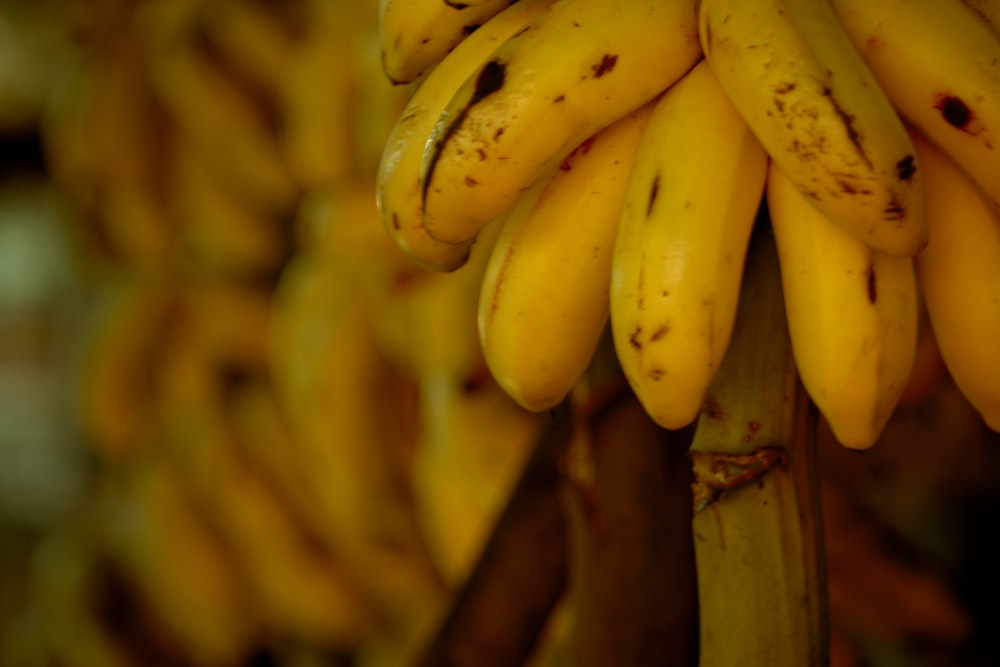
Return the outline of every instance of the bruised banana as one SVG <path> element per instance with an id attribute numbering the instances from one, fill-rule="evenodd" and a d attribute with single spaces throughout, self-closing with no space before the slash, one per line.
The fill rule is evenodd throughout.
<path id="1" fill-rule="evenodd" d="M 892 0 L 884 2 L 867 2 L 856 0 L 832 0 L 831 5 L 881 86 L 900 114 L 946 152 L 981 188 L 995 207 L 1000 208 L 1000 81 L 1000 35 L 959 0 Z"/>
<path id="2" fill-rule="evenodd" d="M 879 253 L 821 214 L 797 188 L 774 161 L 768 172 L 767 200 L 781 265 L 782 282 L 793 352 L 802 383 L 842 445 L 856 450 L 870 447 L 880 435 L 907 384 L 915 357 L 918 326 L 918 297 L 912 259 Z"/>
<path id="3" fill-rule="evenodd" d="M 703 60 L 659 99 L 639 148 L 621 211 L 614 251 L 610 296 L 612 333 L 620 362 L 631 387 L 651 417 L 664 428 L 680 428 L 696 419 L 706 390 L 726 350 L 736 312 L 746 248 L 763 193 L 768 156 L 723 91 L 707 62 Z"/>
<path id="4" fill-rule="evenodd" d="M 452 271 L 466 262 L 472 241 L 452 244 L 438 241 L 429 236 L 423 223 L 420 182 L 420 172 L 424 150 L 424 140 L 431 132 L 446 105 L 465 80 L 496 47 L 552 4 L 552 0 L 520 0 L 488 21 L 465 39 L 423 80 L 390 133 L 377 171 L 376 196 L 383 224 L 389 236 L 416 263 L 428 269 L 438 271 Z"/>
<path id="5" fill-rule="evenodd" d="M 922 216 L 921 175 L 904 125 L 827 3 L 808 0 L 703 0 L 700 9 L 700 33 L 705 55 L 725 90 L 769 154 L 813 205 L 873 248 L 893 255 L 912 256 L 927 242 L 926 226 Z"/>
<path id="6" fill-rule="evenodd" d="M 485 0 L 473 6 L 462 5 L 454 6 L 447 4 L 442 0 L 380 0 L 378 13 L 383 69 L 390 81 L 397 84 L 411 82 L 437 63 L 465 38 L 493 16 L 512 4 L 515 0 Z"/>
<path id="7" fill-rule="evenodd" d="M 915 258 L 918 280 L 939 349 L 952 378 L 991 429 L 1000 431 L 1000 354 L 996 345 L 1000 337 L 1000 212 L 992 208 L 965 173 L 939 149 L 914 131 L 914 141 L 928 177 L 927 214 L 931 240 L 926 249 Z"/>
<path id="8" fill-rule="evenodd" d="M 649 103 L 588 139 L 567 156 L 551 176 L 540 178 L 506 215 L 483 278 L 477 317 L 482 348 L 490 372 L 505 391 L 524 408 L 539 413 L 563 401 L 587 367 L 608 320 L 608 288 L 616 229 L 630 170 L 654 104 Z M 548 273 L 550 280 L 539 280 Z"/>
<path id="9" fill-rule="evenodd" d="M 521 194 L 571 150 L 599 130 L 652 100 L 694 65 L 700 54 L 693 0 L 561 0 L 498 47 L 465 82 L 445 108 L 427 141 L 420 177 L 424 224 L 431 237 L 446 243 L 464 243 L 472 240 L 484 225 L 512 207 Z"/>

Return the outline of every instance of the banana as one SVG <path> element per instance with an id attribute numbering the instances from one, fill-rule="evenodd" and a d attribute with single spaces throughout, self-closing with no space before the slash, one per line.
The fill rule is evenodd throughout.
<path id="1" fill-rule="evenodd" d="M 420 523 L 435 561 L 449 585 L 456 588 L 466 580 L 487 540 L 540 431 L 542 421 L 516 404 L 492 379 L 484 375 L 475 384 L 440 380 L 424 385 L 420 397 L 421 432 L 414 455 L 414 498 Z"/>
<path id="2" fill-rule="evenodd" d="M 429 236 L 424 226 L 421 208 L 420 173 L 424 150 L 424 140 L 430 134 L 442 111 L 461 84 L 496 47 L 552 4 L 552 0 L 520 0 L 492 18 L 457 45 L 421 83 L 389 134 L 377 171 L 376 197 L 383 224 L 387 233 L 414 262 L 430 270 L 449 272 L 467 262 L 472 241 L 454 244 L 439 242 Z"/>
<path id="3" fill-rule="evenodd" d="M 265 94 L 273 95 L 290 69 L 292 62 L 291 53 L 295 45 L 292 22 L 294 12 L 300 2 L 284 3 L 272 6 L 248 0 L 211 0 L 204 3 L 199 18 L 200 31 L 209 45 L 242 77 L 246 79 Z"/>
<path id="4" fill-rule="evenodd" d="M 287 410 L 292 428 L 294 449 L 289 455 L 298 457 L 319 511 L 327 517 L 328 540 L 391 627 L 405 627 L 444 602 L 445 589 L 421 535 L 412 504 L 407 463 L 415 435 L 397 438 L 400 415 L 388 420 L 385 414 L 402 406 L 389 398 L 400 391 L 379 349 L 370 318 L 368 296 L 361 283 L 322 258 L 300 255 L 286 270 L 277 289 L 272 328 L 272 367 L 283 410 Z"/>
<path id="5" fill-rule="evenodd" d="M 195 48 L 186 33 L 177 34 L 158 24 L 155 13 L 164 3 L 156 2 L 143 6 L 148 14 L 140 24 L 147 29 L 140 33 L 144 44 L 149 80 L 157 99 L 178 130 L 190 139 L 210 166 L 237 195 L 265 211 L 282 213 L 290 209 L 298 196 L 298 188 L 284 159 L 265 109 L 221 67 Z"/>
<path id="6" fill-rule="evenodd" d="M 282 121 L 282 129 L 277 140 L 281 155 L 286 159 L 295 181 L 307 190 L 337 186 L 357 173 L 358 159 L 352 137 L 354 131 L 352 108 L 359 84 L 354 73 L 351 45 L 355 37 L 352 31 L 353 23 L 343 20 L 341 3 L 313 1 L 308 4 L 308 19 L 303 34 L 289 53 L 289 65 L 276 92 L 276 101 Z"/>
<path id="7" fill-rule="evenodd" d="M 651 102 L 584 141 L 550 176 L 541 178 L 506 215 L 483 278 L 477 316 L 481 344 L 490 372 L 504 390 L 526 410 L 544 412 L 564 400 L 588 365 L 607 322 L 609 310 L 608 290 L 618 218 L 633 162 L 654 106 Z"/>
<path id="8" fill-rule="evenodd" d="M 985 20 L 995 31 L 1000 31 L 1000 4 L 993 0 L 962 0 L 966 5 Z"/>
<path id="9" fill-rule="evenodd" d="M 771 162 L 767 179 L 767 200 L 781 264 L 782 282 L 793 351 L 802 382 L 841 444 L 852 449 L 866 449 L 876 441 L 906 387 L 915 357 L 918 325 L 918 297 L 912 259 L 877 252 L 819 212 L 799 190 L 776 162 Z"/>
<path id="10" fill-rule="evenodd" d="M 173 639 L 191 664 L 208 667 L 238 664 L 248 655 L 255 635 L 261 630 L 261 620 L 256 608 L 248 603 L 245 581 L 234 568 L 234 558 L 208 526 L 187 489 L 178 469 L 160 454 L 152 454 L 130 466 L 114 479 L 107 479 L 99 501 L 102 539 L 113 562 L 148 607 L 155 620 L 167 635 Z"/>
<path id="11" fill-rule="evenodd" d="M 915 258 L 917 277 L 940 352 L 953 380 L 991 429 L 1000 431 L 1000 359 L 996 344 L 1000 336 L 1000 212 L 991 207 L 960 167 L 927 139 L 914 130 L 913 139 L 928 176 L 926 199 L 931 240 L 926 249 Z"/>
<path id="12" fill-rule="evenodd" d="M 173 291 L 163 281 L 121 272 L 99 288 L 95 303 L 80 334 L 78 356 L 73 373 L 75 386 L 73 396 L 83 434 L 90 446 L 108 461 L 123 460 L 136 454 L 144 444 L 148 421 L 153 409 L 149 374 L 162 339 L 162 328 L 168 324 L 174 303 Z"/>
<path id="13" fill-rule="evenodd" d="M 383 70 L 386 77 L 395 84 L 412 82 L 438 62 L 467 36 L 492 17 L 511 4 L 515 0 L 484 0 L 474 6 L 452 6 L 441 0 L 380 0 L 378 8 L 379 37 Z"/>
<path id="14" fill-rule="evenodd" d="M 192 144 L 189 137 L 175 133 L 172 137 L 167 176 L 168 212 L 177 225 L 177 251 L 182 261 L 197 272 L 240 278 L 272 275 L 279 270 L 290 252 L 281 221 L 270 215 L 249 205 L 221 180 L 217 172 L 213 171 Z"/>
<path id="15" fill-rule="evenodd" d="M 640 145 L 621 210 L 612 263 L 610 310 L 613 338 L 622 368 L 635 393 L 651 417 L 664 428 L 678 429 L 696 419 L 704 394 L 725 353 L 735 317 L 746 248 L 763 193 L 767 164 L 766 153 L 726 95 L 707 61 L 703 60 L 659 99 Z"/>
<path id="16" fill-rule="evenodd" d="M 981 188 L 995 207 L 1000 208 L 1000 119 L 1000 35 L 959 0 L 895 0 L 875 3 L 847 0 L 832 0 L 831 5 L 881 86 L 901 115 L 946 152 Z"/>
<path id="17" fill-rule="evenodd" d="M 466 243 L 486 224 L 510 208 L 531 184 L 586 138 L 656 97 L 694 65 L 700 54 L 693 0 L 634 0 L 629 2 L 598 0 L 562 0 L 499 46 L 469 77 L 447 105 L 427 141 L 420 176 L 424 224 L 431 237 L 446 243 Z"/>
<path id="18" fill-rule="evenodd" d="M 826 215 L 876 249 L 893 255 L 912 256 L 926 243 L 927 235 L 921 208 L 921 176 L 906 129 L 827 3 L 808 0 L 703 0 L 700 9 L 700 35 L 706 57 L 733 102 L 769 154 L 805 196 Z"/>

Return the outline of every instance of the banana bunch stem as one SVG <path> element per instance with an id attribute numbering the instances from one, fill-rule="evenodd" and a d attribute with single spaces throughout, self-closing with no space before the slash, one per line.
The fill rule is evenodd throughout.
<path id="1" fill-rule="evenodd" d="M 751 242 L 734 333 L 728 353 L 705 399 L 690 452 L 695 475 L 693 529 L 698 577 L 702 667 L 729 665 L 825 665 L 829 663 L 826 578 L 815 452 L 817 414 L 797 379 L 785 318 L 778 262 L 769 223 L 761 218 Z"/>

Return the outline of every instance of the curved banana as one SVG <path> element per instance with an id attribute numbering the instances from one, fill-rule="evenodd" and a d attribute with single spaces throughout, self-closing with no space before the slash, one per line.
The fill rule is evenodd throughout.
<path id="1" fill-rule="evenodd" d="M 621 366 L 639 400 L 653 419 L 665 428 L 680 428 L 696 419 L 706 390 L 726 350 L 735 317 L 747 244 L 764 191 L 767 155 L 724 92 L 707 62 L 703 60 L 663 95 L 654 110 L 637 155 L 622 208 L 614 251 L 610 298 L 612 333 Z"/>
<path id="2" fill-rule="evenodd" d="M 876 441 L 906 386 L 915 357 L 918 325 L 918 297 L 912 259 L 877 252 L 820 213 L 784 173 L 776 162 L 771 162 L 768 173 L 767 200 L 781 265 L 782 282 L 794 358 L 803 384 L 841 444 L 852 449 L 868 448 Z"/>
<path id="3" fill-rule="evenodd" d="M 588 137 L 656 97 L 694 65 L 700 54 L 693 0 L 565 0 L 557 3 L 497 48 L 466 81 L 445 108 L 426 143 L 420 183 L 425 226 L 431 237 L 446 243 L 464 243 L 474 238 L 483 226 L 510 208 L 527 188 Z"/>
<path id="4" fill-rule="evenodd" d="M 965 173 L 938 148 L 914 131 L 913 138 L 927 175 L 927 217 L 932 241 L 915 259 L 918 280 L 939 349 L 953 380 L 991 429 L 1000 431 L 1000 355 L 996 346 L 1000 336 L 1000 212 L 992 208 Z"/>
<path id="5" fill-rule="evenodd" d="M 926 228 L 922 215 L 921 178 L 912 147 L 902 123 L 846 33 L 840 27 L 828 4 L 811 0 L 703 0 L 700 9 L 700 34 L 706 57 L 730 97 L 769 154 L 817 208 L 872 247 L 893 255 L 912 256 L 926 243 Z"/>
<path id="6" fill-rule="evenodd" d="M 493 16 L 512 4 L 515 0 L 484 0 L 475 5 L 452 6 L 441 0 L 379 0 L 378 17 L 383 69 L 389 80 L 396 84 L 411 82 L 437 63 L 465 38 Z"/>
<path id="7" fill-rule="evenodd" d="M 608 289 L 618 219 L 634 159 L 654 105 L 649 103 L 586 140 L 550 176 L 539 179 L 502 220 L 502 227 L 487 266 L 478 303 L 479 336 L 488 367 L 499 385 L 525 409 L 539 413 L 563 401 L 587 367 L 609 318 Z"/>
<path id="8" fill-rule="evenodd" d="M 196 270 L 235 278 L 269 276 L 275 274 L 287 259 L 291 250 L 280 220 L 264 211 L 255 209 L 224 183 L 205 161 L 187 136 L 174 133 L 171 139 L 167 176 L 168 211 L 177 226 L 177 251 L 183 260 Z"/>
<path id="9" fill-rule="evenodd" d="M 962 0 L 966 5 L 985 20 L 995 31 L 1000 31 L 1000 4 L 994 0 Z"/>
<path id="10" fill-rule="evenodd" d="M 424 149 L 424 143 L 448 102 L 464 81 L 495 48 L 550 5 L 553 0 L 520 0 L 492 18 L 465 39 L 423 80 L 394 126 L 386 142 L 377 172 L 376 195 L 383 224 L 388 234 L 402 250 L 418 264 L 434 271 L 452 271 L 466 262 L 472 241 L 454 244 L 439 242 L 429 236 L 423 224 L 420 184 L 420 172 Z"/>
<path id="11" fill-rule="evenodd" d="M 279 148 L 277 138 L 268 123 L 266 111 L 219 66 L 189 43 L 186 35 L 159 34 L 151 28 L 145 38 L 149 80 L 157 100 L 181 133 L 189 137 L 206 161 L 239 196 L 266 211 L 282 213 L 290 209 L 298 194 L 298 188 Z"/>
<path id="12" fill-rule="evenodd" d="M 352 44 L 355 37 L 352 24 L 345 22 L 338 10 L 342 3 L 310 2 L 303 34 L 293 47 L 289 57 L 290 62 L 277 93 L 276 100 L 282 120 L 282 131 L 278 138 L 278 145 L 296 182 L 308 190 L 323 187 L 335 187 L 356 174 L 359 167 L 353 139 L 354 126 L 353 103 L 359 84 L 353 70 Z"/>
<path id="13" fill-rule="evenodd" d="M 865 2 L 861 0 L 831 0 L 831 6 L 898 112 L 945 151 L 979 186 L 996 207 L 1000 208 L 1000 69 L 1000 35 L 959 0 L 890 0 L 883 2 Z"/>

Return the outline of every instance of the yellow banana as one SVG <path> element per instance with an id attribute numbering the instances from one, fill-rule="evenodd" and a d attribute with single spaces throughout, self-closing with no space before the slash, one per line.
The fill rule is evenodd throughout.
<path id="1" fill-rule="evenodd" d="M 914 142 L 927 174 L 927 215 L 931 239 L 926 249 L 915 258 L 918 280 L 939 349 L 954 382 L 993 430 L 1000 430 L 1000 355 L 996 346 L 1000 336 L 1000 212 L 992 208 L 970 180 L 952 160 L 925 138 L 914 132 Z"/>
<path id="2" fill-rule="evenodd" d="M 541 178 L 505 216 L 482 282 L 477 318 L 481 343 L 487 364 L 500 386 L 525 409 L 535 412 L 545 411 L 564 400 L 588 365 L 607 322 L 609 310 L 608 289 L 618 219 L 634 158 L 654 106 L 649 103 L 584 141 L 550 176 Z"/>
<path id="3" fill-rule="evenodd" d="M 388 234 L 405 253 L 421 266 L 435 271 L 452 271 L 467 260 L 471 242 L 453 244 L 440 242 L 430 237 L 424 227 L 421 207 L 420 172 L 424 149 L 424 143 L 451 97 L 462 83 L 495 48 L 549 6 L 553 0 L 520 0 L 492 18 L 465 39 L 423 80 L 392 129 L 385 145 L 377 173 L 376 196 L 383 224 Z"/>
<path id="4" fill-rule="evenodd" d="M 735 317 L 746 248 L 763 193 L 767 162 L 766 153 L 727 97 L 707 62 L 703 60 L 660 98 L 639 147 L 621 211 L 612 264 L 610 311 L 614 342 L 622 368 L 639 400 L 653 419 L 664 428 L 680 428 L 696 418 L 706 390 L 725 353 Z"/>
<path id="5" fill-rule="evenodd" d="M 395 399 L 399 378 L 391 373 L 379 349 L 370 318 L 368 299 L 362 284 L 321 257 L 300 256 L 286 270 L 276 294 L 272 342 L 272 364 L 282 406 L 292 423 L 294 450 L 290 455 L 298 457 L 319 511 L 325 514 L 329 528 L 327 539 L 376 606 L 377 611 L 397 627 L 403 627 L 443 602 L 445 590 L 420 533 L 410 495 L 408 460 L 415 434 L 397 440 L 400 414 L 389 420 L 384 416 L 401 405 Z"/>
<path id="6" fill-rule="evenodd" d="M 424 385 L 420 398 L 421 433 L 414 455 L 414 497 L 419 519 L 430 549 L 446 581 L 455 588 L 466 580 L 509 495 L 542 425 L 539 417 L 520 408 L 489 376 L 483 375 L 476 383 L 440 382 Z"/>
<path id="7" fill-rule="evenodd" d="M 502 44 L 472 74 L 448 103 L 427 141 L 421 171 L 421 192 L 425 227 L 433 238 L 446 243 L 464 243 L 474 238 L 483 226 L 511 207 L 533 182 L 589 136 L 656 97 L 694 65 L 700 54 L 693 0 L 634 0 L 629 2 L 601 0 L 562 0 Z"/>
<path id="8" fill-rule="evenodd" d="M 282 130 L 278 138 L 278 145 L 297 183 L 307 189 L 336 186 L 358 173 L 358 158 L 353 140 L 353 101 L 359 85 L 353 70 L 353 24 L 344 20 L 341 3 L 309 2 L 304 33 L 294 46 L 289 56 L 289 65 L 275 98 L 282 120 Z"/>
<path id="9" fill-rule="evenodd" d="M 1000 208 L 1000 81 L 1000 35 L 959 0 L 892 0 L 884 2 L 868 2 L 849 0 L 832 0 L 831 6 L 899 113 L 948 154 L 979 186 L 996 207 Z"/>
<path id="10" fill-rule="evenodd" d="M 437 63 L 469 34 L 513 2 L 513 0 L 485 0 L 474 6 L 452 6 L 441 0 L 379 0 L 378 17 L 383 71 L 390 81 L 397 84 L 411 82 Z"/>
<path id="11" fill-rule="evenodd" d="M 700 9 L 700 33 L 705 55 L 722 85 L 768 153 L 816 207 L 871 246 L 894 255 L 913 256 L 926 242 L 926 228 L 921 209 L 921 178 L 912 147 L 901 121 L 826 2 L 807 0 L 703 0 Z"/>
<path id="12" fill-rule="evenodd" d="M 292 62 L 291 55 L 295 40 L 291 24 L 294 17 L 282 15 L 284 10 L 293 15 L 296 3 L 260 3 L 244 0 L 213 0 L 204 3 L 199 22 L 200 31 L 212 49 L 244 78 L 266 95 L 273 95 L 290 69 Z"/>
<path id="13" fill-rule="evenodd" d="M 767 200 L 780 259 L 783 288 L 793 351 L 802 382 L 841 444 L 853 449 L 865 449 L 875 443 L 906 386 L 915 357 L 918 325 L 918 299 L 912 259 L 877 252 L 821 214 L 795 186 L 774 161 L 768 171 Z"/>
<path id="14" fill-rule="evenodd" d="M 269 125 L 266 112 L 238 82 L 204 54 L 197 51 L 187 34 L 177 35 L 158 25 L 155 15 L 142 24 L 152 26 L 144 34 L 149 80 L 157 99 L 180 132 L 189 137 L 205 160 L 238 195 L 266 211 L 284 213 L 292 206 L 298 193 L 289 168 L 278 146 L 276 134 Z M 151 13 L 163 3 L 151 3 L 144 8 Z"/>
<path id="15" fill-rule="evenodd" d="M 100 500 L 102 538 L 112 560 L 148 607 L 156 622 L 174 639 L 186 658 L 194 665 L 209 667 L 237 664 L 249 653 L 255 635 L 261 628 L 256 608 L 248 603 L 244 581 L 234 568 L 233 554 L 226 549 L 201 516 L 178 470 L 164 456 L 149 456 L 124 470 L 118 478 L 107 481 Z"/>
<path id="16" fill-rule="evenodd" d="M 274 275 L 286 260 L 291 250 L 280 220 L 267 212 L 254 208 L 221 180 L 217 172 L 212 170 L 186 136 L 175 134 L 172 138 L 168 169 L 167 191 L 169 198 L 169 213 L 176 222 L 178 253 L 194 271 L 239 278 L 253 278 Z"/>
<path id="17" fill-rule="evenodd" d="M 995 31 L 1000 31 L 1000 4 L 993 0 L 962 0 L 966 5 L 985 20 Z"/>

